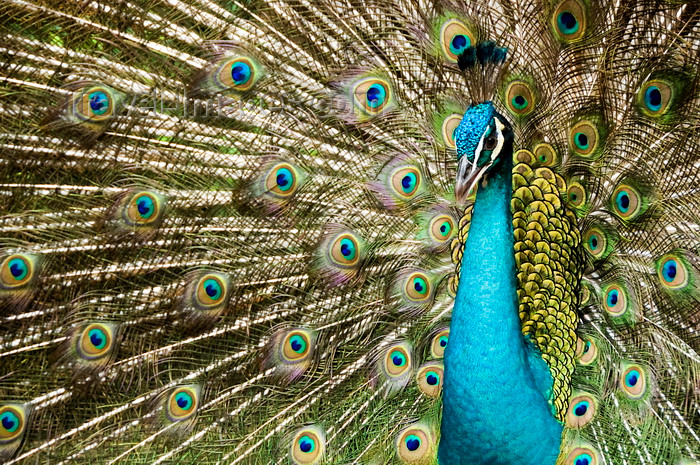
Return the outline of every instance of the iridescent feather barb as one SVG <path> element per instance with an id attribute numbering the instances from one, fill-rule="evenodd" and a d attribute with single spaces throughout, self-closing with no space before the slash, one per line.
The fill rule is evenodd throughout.
<path id="1" fill-rule="evenodd" d="M 679 1 L 332 1 L 137 0 L 130 3 L 10 0 L 0 5 L 0 199 L 0 461 L 8 463 L 398 463 L 450 465 L 473 455 L 470 463 L 689 465 L 700 461 L 700 345 L 699 90 L 700 14 L 696 3 Z"/>

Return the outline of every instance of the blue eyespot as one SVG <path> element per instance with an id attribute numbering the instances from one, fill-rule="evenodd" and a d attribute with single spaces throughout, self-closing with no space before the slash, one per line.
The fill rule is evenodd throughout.
<path id="1" fill-rule="evenodd" d="M 421 445 L 421 441 L 419 437 L 415 435 L 410 435 L 405 438 L 405 441 L 406 447 L 409 451 L 413 452 L 419 449 L 420 445 Z"/>
<path id="2" fill-rule="evenodd" d="M 10 273 L 15 280 L 20 281 L 24 279 L 27 276 L 29 269 L 24 259 L 20 258 L 14 258 L 9 261 L 8 265 Z"/>
<path id="3" fill-rule="evenodd" d="M 673 282 L 676 277 L 677 273 L 677 262 L 674 260 L 667 260 L 663 265 L 662 271 L 662 275 L 665 281 L 669 283 Z"/>
<path id="4" fill-rule="evenodd" d="M 632 387 L 636 386 L 638 382 L 641 375 L 640 375 L 639 371 L 635 370 L 630 370 L 627 374 L 625 378 L 625 383 L 626 383 L 628 387 Z"/>
<path id="5" fill-rule="evenodd" d="M 592 251 L 595 251 L 598 247 L 598 239 L 596 235 L 595 234 L 591 234 L 589 238 L 589 246 Z"/>
<path id="6" fill-rule="evenodd" d="M 414 279 L 413 286 L 416 292 L 417 292 L 422 295 L 424 295 L 427 291 L 428 287 L 424 279 L 422 278 L 417 277 L 415 278 Z"/>
<path id="7" fill-rule="evenodd" d="M 289 169 L 285 168 L 279 168 L 276 173 L 276 181 L 277 185 L 282 192 L 286 191 L 290 189 L 294 184 L 294 177 L 292 173 Z"/>
<path id="8" fill-rule="evenodd" d="M 579 29 L 579 24 L 576 18 L 572 13 L 568 11 L 564 11 L 559 14 L 557 18 L 557 24 L 561 32 L 568 35 L 576 33 Z"/>
<path id="9" fill-rule="evenodd" d="M 574 465 L 589 465 L 591 464 L 593 459 L 592 458 L 589 454 L 584 453 L 577 456 L 574 460 Z"/>
<path id="10" fill-rule="evenodd" d="M 516 95 L 511 99 L 511 103 L 516 109 L 521 110 L 527 107 L 528 106 L 528 102 L 526 98 L 522 95 Z"/>
<path id="11" fill-rule="evenodd" d="M 0 416 L 0 423 L 5 430 L 10 433 L 16 432 L 19 427 L 21 423 L 20 419 L 14 412 L 10 411 L 4 411 Z"/>
<path id="12" fill-rule="evenodd" d="M 655 111 L 660 111 L 662 104 L 662 94 L 660 90 L 657 86 L 649 86 L 645 92 L 644 97 L 644 101 L 646 105 L 650 110 Z"/>
<path id="13" fill-rule="evenodd" d="M 446 221 L 440 226 L 440 231 L 443 236 L 447 236 L 450 232 L 451 230 L 451 226 L 450 222 Z"/>
<path id="14" fill-rule="evenodd" d="M 590 341 L 586 341 L 584 345 L 583 352 L 584 354 L 588 352 L 589 351 L 591 346 L 591 342 Z"/>
<path id="15" fill-rule="evenodd" d="M 589 403 L 586 401 L 581 401 L 574 406 L 574 410 L 573 410 L 575 415 L 580 417 L 585 415 L 589 408 Z"/>
<path id="16" fill-rule="evenodd" d="M 367 91 L 366 96 L 367 104 L 370 108 L 375 109 L 379 107 L 384 104 L 386 97 L 386 89 L 381 84 L 375 83 L 370 86 Z"/>
<path id="17" fill-rule="evenodd" d="M 204 289 L 207 295 L 213 300 L 217 300 L 220 298 L 222 291 L 220 283 L 214 279 L 206 279 L 203 284 Z"/>
<path id="18" fill-rule="evenodd" d="M 450 43 L 450 50 L 453 54 L 458 56 L 471 45 L 471 41 L 466 35 L 462 34 L 456 34 L 452 39 Z"/>
<path id="19" fill-rule="evenodd" d="M 401 367 L 405 365 L 406 361 L 405 355 L 399 351 L 395 351 L 391 353 L 391 359 L 393 364 L 397 367 Z"/>
<path id="20" fill-rule="evenodd" d="M 155 207 L 153 199 L 149 196 L 144 195 L 137 198 L 136 201 L 136 206 L 139 214 L 142 218 L 147 219 L 151 217 L 155 211 Z"/>
<path id="21" fill-rule="evenodd" d="M 105 346 L 108 338 L 102 329 L 94 328 L 89 331 L 88 334 L 90 341 L 96 349 L 103 349 Z"/>
<path id="22" fill-rule="evenodd" d="M 439 374 L 434 371 L 430 371 L 426 373 L 426 381 L 430 386 L 434 386 L 438 384 L 440 379 Z"/>
<path id="23" fill-rule="evenodd" d="M 316 449 L 315 441 L 307 435 L 305 435 L 298 439 L 299 448 L 302 452 L 307 453 L 311 453 Z"/>
<path id="24" fill-rule="evenodd" d="M 298 335 L 294 335 L 289 339 L 289 343 L 292 350 L 299 354 L 305 352 L 307 344 L 304 338 Z"/>
<path id="25" fill-rule="evenodd" d="M 417 181 L 417 177 L 415 173 L 411 172 L 407 172 L 401 180 L 401 185 L 403 192 L 407 194 L 411 194 L 415 189 Z"/>
<path id="26" fill-rule="evenodd" d="M 93 113 L 98 116 L 102 115 L 108 111 L 109 107 L 109 97 L 104 92 L 100 91 L 95 91 L 88 95 L 90 108 Z"/>
<path id="27" fill-rule="evenodd" d="M 250 80 L 252 74 L 250 66 L 248 64 L 241 61 L 237 61 L 232 64 L 231 71 L 231 76 L 233 80 L 236 85 L 242 85 L 246 83 Z"/>
<path id="28" fill-rule="evenodd" d="M 176 395 L 175 400 L 179 408 L 183 410 L 189 410 L 193 404 L 193 400 L 191 395 L 185 392 L 181 392 Z"/>
<path id="29" fill-rule="evenodd" d="M 621 213 L 627 213 L 630 207 L 630 198 L 628 193 L 624 190 L 620 190 L 616 197 L 615 201 L 617 206 Z"/>
<path id="30" fill-rule="evenodd" d="M 441 336 L 439 339 L 439 346 L 445 348 L 448 342 L 448 337 L 446 336 Z"/>
<path id="31" fill-rule="evenodd" d="M 610 307 L 614 307 L 618 302 L 619 292 L 615 289 L 613 289 L 608 292 L 607 299 L 607 305 Z"/>
<path id="32" fill-rule="evenodd" d="M 340 252 L 346 259 L 350 261 L 354 259 L 356 255 L 357 251 L 355 243 L 351 239 L 347 238 L 343 238 L 340 242 Z"/>
<path id="33" fill-rule="evenodd" d="M 581 150 L 588 150 L 589 146 L 589 142 L 588 137 L 587 135 L 581 132 L 575 134 L 574 141 L 577 147 Z"/>

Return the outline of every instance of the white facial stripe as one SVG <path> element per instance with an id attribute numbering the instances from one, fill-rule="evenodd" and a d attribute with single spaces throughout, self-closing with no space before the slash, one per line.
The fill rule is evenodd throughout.
<path id="1" fill-rule="evenodd" d="M 492 152 L 491 157 L 492 163 L 496 158 L 500 152 L 503 146 L 505 138 L 504 139 L 503 130 L 505 126 L 498 118 L 494 117 L 494 120 L 497 132 L 497 144 Z"/>

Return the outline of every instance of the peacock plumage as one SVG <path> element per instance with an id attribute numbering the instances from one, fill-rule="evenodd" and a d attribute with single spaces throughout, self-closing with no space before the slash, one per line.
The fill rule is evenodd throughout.
<path id="1" fill-rule="evenodd" d="M 5 0 L 0 6 L 0 199 L 0 462 L 11 464 L 373 464 L 685 465 L 700 464 L 700 5 L 694 0 L 318 0 Z"/>

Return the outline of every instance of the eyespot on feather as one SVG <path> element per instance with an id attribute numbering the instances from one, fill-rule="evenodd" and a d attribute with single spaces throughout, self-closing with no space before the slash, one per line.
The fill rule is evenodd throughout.
<path id="1" fill-rule="evenodd" d="M 599 131 L 593 121 L 583 120 L 575 124 L 569 131 L 569 144 L 571 149 L 574 153 L 584 157 L 591 157 L 595 155 L 599 148 L 600 142 L 600 136 Z"/>
<path id="2" fill-rule="evenodd" d="M 592 364 L 596 359 L 598 350 L 595 342 L 593 339 L 585 340 L 585 341 L 579 338 L 577 344 L 577 356 L 580 364 L 586 366 Z"/>
<path id="3" fill-rule="evenodd" d="M 89 361 L 95 361 L 109 357 L 113 352 L 115 345 L 115 340 L 117 325 L 109 323 L 90 323 L 83 328 L 78 335 L 75 341 L 75 348 L 79 357 L 84 360 Z"/>
<path id="4" fill-rule="evenodd" d="M 444 144 L 447 148 L 452 149 L 456 149 L 456 143 L 454 133 L 456 129 L 460 123 L 464 115 L 454 113 L 446 117 L 443 121 L 441 128 L 441 132 Z"/>
<path id="5" fill-rule="evenodd" d="M 444 55 L 448 60 L 454 63 L 458 62 L 459 55 L 472 45 L 476 45 L 476 36 L 470 28 L 462 21 L 456 18 L 452 18 L 445 21 L 441 26 L 439 35 L 440 45 Z"/>
<path id="6" fill-rule="evenodd" d="M 323 432 L 319 427 L 313 426 L 310 426 L 299 429 L 295 434 L 291 442 L 290 455 L 292 462 L 298 465 L 312 465 L 320 462 L 323 458 L 325 454 L 325 436 Z"/>
<path id="7" fill-rule="evenodd" d="M 197 281 L 194 287 L 194 292 L 192 292 L 192 303 L 198 310 L 211 311 L 216 310 L 225 305 L 227 299 L 229 288 L 229 281 L 227 276 L 217 273 L 207 273 L 200 277 Z"/>
<path id="8" fill-rule="evenodd" d="M 157 225 L 162 218 L 162 212 L 164 204 L 164 199 L 158 194 L 148 191 L 138 191 L 131 196 L 124 205 L 122 217 L 125 223 L 130 226 L 137 227 L 149 227 Z"/>
<path id="9" fill-rule="evenodd" d="M 596 451 L 592 448 L 587 446 L 583 446 L 574 448 L 567 456 L 565 460 L 565 465 L 598 465 L 598 455 Z"/>
<path id="10" fill-rule="evenodd" d="M 344 285 L 357 278 L 366 254 L 366 247 L 364 241 L 354 232 L 340 225 L 329 225 L 324 229 L 322 240 L 316 249 L 314 257 L 314 268 L 325 280 L 330 285 Z"/>
<path id="11" fill-rule="evenodd" d="M 246 91 L 252 88 L 258 80 L 260 76 L 260 67 L 251 58 L 243 56 L 226 58 L 218 67 L 216 71 L 216 81 L 222 89 L 232 89 L 238 91 Z"/>
<path id="12" fill-rule="evenodd" d="M 632 399 L 639 399 L 645 396 L 647 388 L 647 377 L 644 369 L 639 365 L 633 364 L 629 365 L 625 364 L 622 368 L 621 374 L 619 380 L 619 387 L 626 396 Z"/>
<path id="13" fill-rule="evenodd" d="M 577 209 L 583 208 L 586 204 L 587 198 L 587 194 L 585 189 L 581 183 L 577 182 L 573 182 L 568 185 L 567 191 L 567 196 L 568 204 L 573 207 Z"/>
<path id="14" fill-rule="evenodd" d="M 532 151 L 534 155 L 536 160 L 540 163 L 540 166 L 551 167 L 558 166 L 560 162 L 560 158 L 558 154 L 552 145 L 547 143 L 540 143 L 535 146 Z"/>
<path id="15" fill-rule="evenodd" d="M 606 287 L 603 294 L 603 302 L 604 308 L 608 314 L 614 317 L 618 317 L 627 312 L 629 303 L 628 300 L 629 298 L 625 289 L 621 285 L 613 284 Z"/>
<path id="16" fill-rule="evenodd" d="M 196 414 L 199 404 L 199 398 L 200 390 L 199 386 L 192 385 L 180 386 L 173 389 L 168 396 L 165 407 L 166 417 L 173 422 L 178 422 L 192 418 Z"/>
<path id="17" fill-rule="evenodd" d="M 505 98 L 506 107 L 513 115 L 521 117 L 528 115 L 534 110 L 536 104 L 535 93 L 531 84 L 522 80 L 514 80 L 506 87 Z"/>
<path id="18" fill-rule="evenodd" d="M 408 348 L 400 346 L 396 346 L 386 352 L 384 363 L 386 373 L 392 377 L 398 377 L 404 374 L 411 369 L 411 357 Z"/>
<path id="19" fill-rule="evenodd" d="M 397 436 L 396 445 L 397 455 L 400 460 L 405 463 L 415 463 L 423 461 L 429 458 L 432 453 L 434 445 L 432 435 L 428 429 L 423 424 L 414 424 L 402 430 Z"/>
<path id="20" fill-rule="evenodd" d="M 22 404 L 8 404 L 0 405 L 0 450 L 15 441 L 19 446 L 19 442 L 26 430 L 28 415 L 28 411 Z"/>
<path id="21" fill-rule="evenodd" d="M 557 5 L 552 16 L 552 26 L 557 37 L 564 42 L 574 42 L 583 38 L 586 31 L 587 23 L 585 5 L 578 0 L 564 0 Z"/>
<path id="22" fill-rule="evenodd" d="M 611 197 L 611 205 L 613 212 L 620 218 L 627 221 L 633 220 L 642 214 L 644 209 L 644 202 L 641 193 L 634 186 L 624 183 L 622 183 L 616 188 Z"/>
<path id="23" fill-rule="evenodd" d="M 657 274 L 661 285 L 665 288 L 673 290 L 680 290 L 686 288 L 690 281 L 691 274 L 689 265 L 682 255 L 674 253 L 668 253 L 660 258 L 656 263 Z"/>
<path id="24" fill-rule="evenodd" d="M 283 360 L 287 362 L 294 363 L 300 362 L 308 358 L 312 352 L 311 337 L 307 331 L 299 330 L 295 330 L 288 332 L 282 341 L 280 348 L 280 354 Z"/>
<path id="25" fill-rule="evenodd" d="M 29 285 L 35 280 L 38 260 L 36 256 L 28 254 L 14 254 L 5 258 L 0 265 L 0 288 L 8 290 L 15 290 L 20 289 Z"/>
<path id="26" fill-rule="evenodd" d="M 597 404 L 596 400 L 591 394 L 581 393 L 572 397 L 569 403 L 569 407 L 566 414 L 566 425 L 572 428 L 580 428 L 588 424 L 592 420 L 595 415 Z"/>
<path id="27" fill-rule="evenodd" d="M 583 236 L 583 242 L 585 250 L 595 259 L 598 260 L 603 258 L 608 255 L 610 251 L 607 236 L 601 229 L 593 227 L 586 231 Z"/>
<path id="28" fill-rule="evenodd" d="M 392 88 L 386 80 L 375 77 L 368 77 L 360 80 L 353 85 L 352 90 L 353 100 L 356 108 L 362 113 L 367 116 L 375 116 L 383 112 L 389 106 L 393 99 Z"/>
<path id="29" fill-rule="evenodd" d="M 114 115 L 120 100 L 120 95 L 110 88 L 106 86 L 89 86 L 78 90 L 73 96 L 72 105 L 72 115 L 76 120 L 84 122 L 103 124 L 111 119 Z"/>
<path id="30" fill-rule="evenodd" d="M 272 196 L 282 199 L 287 199 L 294 195 L 297 191 L 299 183 L 301 179 L 297 169 L 290 164 L 282 162 L 275 164 L 269 169 L 265 179 L 265 192 Z"/>
<path id="31" fill-rule="evenodd" d="M 444 368 L 442 363 L 438 362 L 427 362 L 418 368 L 416 378 L 417 383 L 420 390 L 423 394 L 429 397 L 434 398 L 439 396 L 441 392 L 443 381 L 443 376 Z"/>
<path id="32" fill-rule="evenodd" d="M 447 214 L 443 214 L 434 217 L 430 222 L 429 226 L 430 236 L 435 243 L 440 244 L 448 243 L 454 237 L 455 231 L 455 221 L 453 217 Z"/>
<path id="33" fill-rule="evenodd" d="M 405 199 L 409 199 L 415 196 L 421 186 L 422 181 L 420 172 L 416 167 L 410 166 L 402 167 L 394 171 L 391 175 L 391 186 L 395 195 L 396 195 Z"/>
<path id="34" fill-rule="evenodd" d="M 449 328 L 445 328 L 433 336 L 431 343 L 431 354 L 434 358 L 441 359 L 444 357 L 444 352 L 446 348 L 449 338 L 449 334 L 450 332 Z"/>
<path id="35" fill-rule="evenodd" d="M 407 276 L 404 288 L 406 297 L 413 302 L 424 302 L 432 296 L 432 284 L 430 278 L 424 274 L 419 272 L 415 272 Z"/>
<path id="36" fill-rule="evenodd" d="M 654 117 L 664 116 L 675 99 L 675 93 L 674 86 L 662 80 L 654 79 L 647 82 L 642 86 L 638 94 L 638 104 L 641 112 L 647 116 Z"/>

